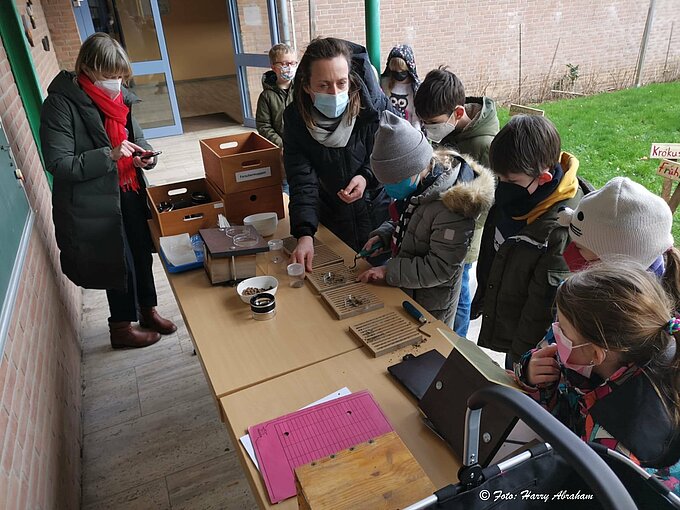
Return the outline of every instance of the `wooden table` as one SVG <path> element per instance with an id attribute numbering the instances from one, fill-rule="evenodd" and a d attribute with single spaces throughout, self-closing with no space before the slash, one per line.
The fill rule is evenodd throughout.
<path id="1" fill-rule="evenodd" d="M 303 288 L 293 289 L 288 286 L 287 276 L 278 276 L 277 316 L 269 321 L 253 321 L 249 306 L 241 301 L 233 287 L 211 285 L 204 271 L 197 270 L 184 273 L 167 275 L 212 391 L 257 500 L 262 509 L 271 507 L 260 476 L 237 439 L 246 432 L 248 426 L 289 413 L 346 385 L 351 391 L 370 390 L 403 441 L 437 488 L 455 481 L 460 463 L 448 446 L 423 424 L 416 400 L 387 373 L 387 366 L 397 363 L 407 353 L 418 354 L 434 348 L 447 357 L 453 345 L 436 331 L 438 327 L 450 329 L 437 320 L 423 328 L 432 335 L 420 347 L 408 347 L 375 359 L 349 332 L 349 325 L 392 311 L 407 317 L 400 304 L 406 299 L 416 304 L 398 288 L 371 284 L 371 291 L 385 303 L 384 308 L 343 320 L 337 320 L 308 282 Z M 344 258 L 347 265 L 352 263 L 355 253 L 321 225 L 316 237 Z M 285 218 L 279 224 L 274 239 L 289 236 L 289 223 Z M 293 498 L 276 505 L 282 509 L 297 509 L 297 501 Z M 152 235 L 157 244 L 158 231 L 150 221 Z M 424 312 L 430 322 L 433 316 Z"/>
<path id="2" fill-rule="evenodd" d="M 279 284 L 276 296 L 277 314 L 274 319 L 266 321 L 253 321 L 249 305 L 241 301 L 234 287 L 220 285 L 212 286 L 203 270 L 196 270 L 185 273 L 168 274 L 168 278 L 216 399 L 254 385 L 359 348 L 362 344 L 349 333 L 349 325 L 393 310 L 407 317 L 401 305 L 404 299 L 411 299 L 399 289 L 380 285 L 371 285 L 371 291 L 385 303 L 384 308 L 343 320 L 337 320 L 309 283 L 302 288 L 295 289 L 288 286 L 288 276 L 278 276 Z M 345 263 L 351 264 L 355 253 L 324 227 L 320 227 L 317 237 L 345 259 Z M 282 238 L 288 235 L 289 227 L 287 219 L 280 222 L 273 238 Z"/>
<path id="3" fill-rule="evenodd" d="M 364 349 L 357 349 L 223 397 L 220 401 L 226 420 L 227 428 L 236 447 L 255 496 L 261 508 L 298 509 L 295 497 L 276 505 L 270 505 L 261 477 L 238 440 L 247 431 L 247 427 L 294 411 L 346 385 L 353 392 L 365 389 L 371 391 L 396 431 L 437 488 L 456 481 L 460 462 L 443 441 L 427 428 L 422 421 L 415 399 L 395 381 L 387 371 L 387 366 L 397 363 L 403 355 L 410 352 L 418 354 L 435 348 L 447 357 L 453 345 L 436 331 L 436 327 L 445 327 L 441 322 L 426 326 L 428 332 L 435 331 L 431 338 L 419 347 L 408 347 L 375 359 Z"/>

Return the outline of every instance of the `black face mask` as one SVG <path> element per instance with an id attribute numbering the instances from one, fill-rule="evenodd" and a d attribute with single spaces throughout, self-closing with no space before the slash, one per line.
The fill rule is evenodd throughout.
<path id="1" fill-rule="evenodd" d="M 506 208 L 509 206 L 520 206 L 529 199 L 531 195 L 528 190 L 535 180 L 535 177 L 526 187 L 513 183 L 500 181 L 497 186 L 495 192 L 495 205 L 502 208 Z"/>
<path id="2" fill-rule="evenodd" d="M 404 71 L 400 72 L 391 71 L 391 75 L 394 80 L 397 81 L 403 81 L 407 79 L 409 75 L 408 71 Z"/>

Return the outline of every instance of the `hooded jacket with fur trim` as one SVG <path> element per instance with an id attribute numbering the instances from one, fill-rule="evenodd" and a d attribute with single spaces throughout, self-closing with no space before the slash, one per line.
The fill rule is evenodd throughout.
<path id="1" fill-rule="evenodd" d="M 400 287 L 431 314 L 451 326 L 456 312 L 463 264 L 471 243 L 476 219 L 488 211 L 494 200 L 495 181 L 491 171 L 472 160 L 455 155 L 434 182 L 420 194 L 410 198 L 410 203 L 416 207 L 407 225 L 397 255 L 386 263 L 386 281 L 389 285 Z M 389 246 L 396 223 L 388 221 L 370 235 L 379 235 L 384 246 Z"/>

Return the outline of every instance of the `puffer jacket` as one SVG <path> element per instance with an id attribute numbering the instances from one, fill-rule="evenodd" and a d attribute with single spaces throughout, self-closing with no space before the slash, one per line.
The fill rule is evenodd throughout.
<path id="1" fill-rule="evenodd" d="M 410 203 L 417 205 L 406 227 L 398 253 L 386 263 L 386 284 L 400 287 L 434 316 L 451 326 L 455 315 L 459 294 L 463 262 L 470 245 L 476 218 L 490 208 L 494 197 L 495 180 L 491 171 L 472 160 L 456 157 L 457 166 L 444 169 L 434 183 L 417 195 L 410 198 Z M 396 222 L 390 221 L 371 234 L 379 236 L 384 246 L 389 246 Z"/>
<path id="2" fill-rule="evenodd" d="M 379 86 L 375 69 L 371 66 L 365 47 L 347 42 L 353 52 L 352 71 L 359 79 L 360 86 L 361 110 L 357 118 L 347 145 L 340 148 L 330 148 L 319 143 L 310 134 L 294 101 L 284 111 L 284 165 L 290 189 L 289 210 L 291 233 L 294 237 L 314 236 L 320 222 L 328 228 L 355 251 L 359 251 L 368 239 L 369 233 L 388 218 L 388 207 L 390 200 L 374 176 L 370 166 L 370 157 L 381 112 L 393 109 Z M 336 195 L 339 190 L 345 188 L 352 178 L 358 175 L 364 176 L 368 184 L 362 198 L 348 205 Z"/>
<path id="3" fill-rule="evenodd" d="M 278 87 L 276 83 L 277 79 L 276 74 L 272 71 L 268 71 L 263 74 L 262 79 L 263 92 L 259 95 L 257 104 L 256 117 L 256 126 L 259 134 L 266 138 L 279 147 L 283 147 L 282 133 L 283 135 L 283 113 L 286 107 L 292 102 L 293 96 L 293 90 L 292 83 L 290 88 L 286 90 Z"/>
<path id="4" fill-rule="evenodd" d="M 52 197 L 55 232 L 63 273 L 75 284 L 85 288 L 102 289 L 125 289 L 126 277 L 119 181 L 116 162 L 110 159 L 111 145 L 103 124 L 102 115 L 90 98 L 77 84 L 75 74 L 62 70 L 48 87 L 48 95 L 42 107 L 40 135 L 43 155 L 47 171 L 54 176 Z M 130 112 L 127 124 L 129 140 L 150 151 L 152 147 L 144 140 L 142 129 Z M 123 87 L 124 102 L 129 108 L 141 100 L 135 95 Z M 145 195 L 144 181 L 138 168 L 139 193 Z M 145 240 L 151 252 L 153 246 L 149 235 Z"/>
<path id="5" fill-rule="evenodd" d="M 518 361 L 520 356 L 532 348 L 542 339 L 553 320 L 553 303 L 558 286 L 570 273 L 562 254 L 570 240 L 567 228 L 559 225 L 557 221 L 558 211 L 565 206 L 574 209 L 587 189 L 587 184 L 577 179 L 578 160 L 567 153 L 563 153 L 560 162 L 564 172 L 561 184 L 553 194 L 528 215 L 532 217 L 518 234 L 505 240 L 496 251 L 494 247 L 496 228 L 496 207 L 490 210 L 483 233 L 477 271 L 478 286 L 471 306 L 471 319 L 483 314 L 482 325 L 478 341 L 478 345 L 498 351 L 511 353 L 513 361 Z M 563 186 L 575 191 L 568 193 L 562 190 Z"/>

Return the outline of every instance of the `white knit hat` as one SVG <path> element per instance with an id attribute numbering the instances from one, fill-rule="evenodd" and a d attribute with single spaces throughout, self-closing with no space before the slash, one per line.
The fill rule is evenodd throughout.
<path id="1" fill-rule="evenodd" d="M 628 256 L 648 268 L 661 254 L 673 245 L 674 240 L 671 231 L 673 217 L 669 207 L 663 199 L 649 191 L 643 186 L 625 177 L 616 177 L 608 182 L 600 189 L 585 195 L 575 210 L 567 208 L 560 212 L 558 222 L 564 226 L 568 226 L 572 241 L 592 251 L 601 259 L 614 255 Z"/>

